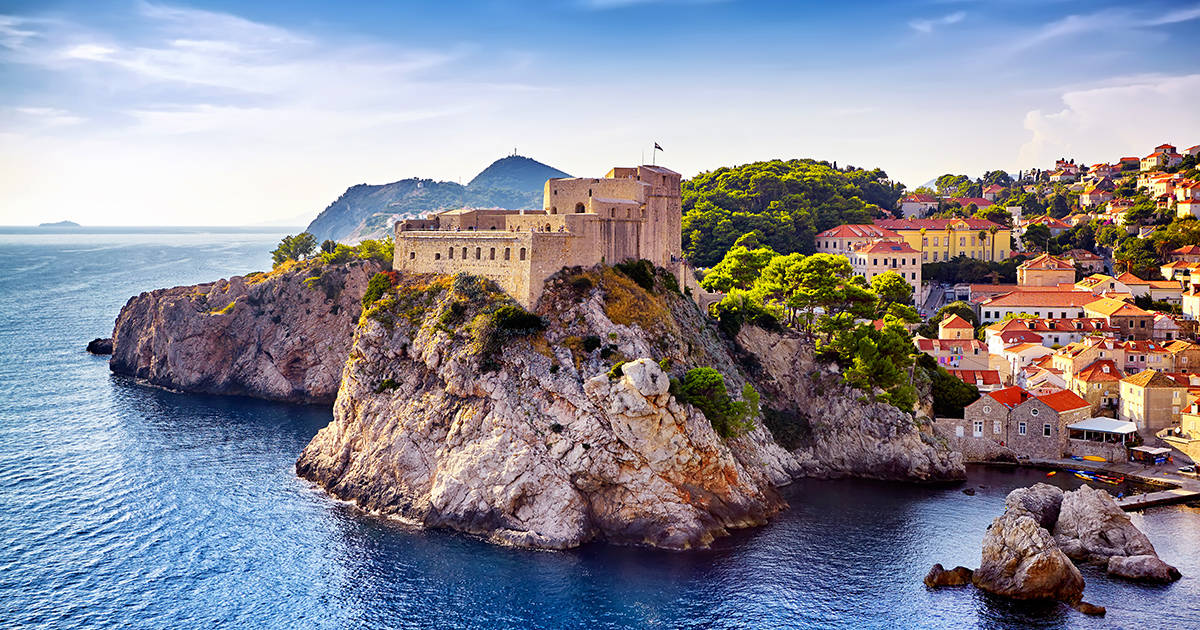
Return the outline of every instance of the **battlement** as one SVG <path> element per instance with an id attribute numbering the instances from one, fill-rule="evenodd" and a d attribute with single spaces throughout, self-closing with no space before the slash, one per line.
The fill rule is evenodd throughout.
<path id="1" fill-rule="evenodd" d="M 545 182 L 543 209 L 518 210 L 465 208 L 439 212 L 422 219 L 409 219 L 396 223 L 394 269 L 422 273 L 469 273 L 490 278 L 529 309 L 539 298 L 546 278 L 567 266 L 586 266 L 644 258 L 659 266 L 674 268 L 681 255 L 681 218 L 680 175 L 660 166 L 614 167 L 605 178 L 562 178 Z"/>

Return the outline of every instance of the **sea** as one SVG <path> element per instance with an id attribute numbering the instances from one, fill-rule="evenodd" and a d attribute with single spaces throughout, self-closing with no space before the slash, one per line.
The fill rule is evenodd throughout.
<path id="1" fill-rule="evenodd" d="M 981 538 L 1011 489 L 1044 480 L 1074 488 L 1078 478 L 1024 469 L 972 467 L 967 484 L 930 486 L 864 481 L 800 481 L 785 489 L 790 508 L 767 525 L 718 540 L 710 550 L 676 552 L 595 544 L 564 552 L 503 548 L 457 532 L 423 529 L 357 511 L 297 478 L 292 467 L 303 446 L 331 419 L 331 408 L 168 392 L 110 374 L 106 359 L 83 351 L 89 339 L 110 336 L 115 316 L 129 297 L 155 288 L 195 283 L 269 268 L 269 251 L 283 234 L 277 229 L 157 229 L 49 230 L 0 227 L 0 628 L 946 628 L 1200 628 L 1200 507 L 1160 507 L 1131 515 L 1165 560 L 1181 569 L 1184 579 L 1167 586 L 1145 586 L 1112 579 L 1085 567 L 1085 600 L 1108 607 L 1106 618 L 1088 618 L 1060 604 L 1013 604 L 967 587 L 930 591 L 921 582 L 932 564 L 978 566 Z"/>

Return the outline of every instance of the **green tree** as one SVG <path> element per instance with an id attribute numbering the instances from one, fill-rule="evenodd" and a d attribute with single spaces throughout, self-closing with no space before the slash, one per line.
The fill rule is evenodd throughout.
<path id="1" fill-rule="evenodd" d="M 276 249 L 271 252 L 273 261 L 276 266 L 288 260 L 302 260 L 312 255 L 317 248 L 316 238 L 308 232 L 303 232 L 297 235 L 290 235 L 283 237 Z"/>
<path id="2" fill-rule="evenodd" d="M 767 265 L 778 254 L 769 247 L 758 247 L 757 233 L 749 233 L 739 238 L 725 255 L 723 259 L 706 274 L 701 282 L 701 286 L 707 290 L 727 293 L 732 289 L 749 289 Z"/>
<path id="3" fill-rule="evenodd" d="M 335 240 L 327 239 L 321 243 L 320 248 L 321 253 L 325 254 L 335 252 L 338 244 Z"/>
<path id="4" fill-rule="evenodd" d="M 1048 248 L 1051 237 L 1050 229 L 1045 224 L 1031 224 L 1025 228 L 1025 233 L 1022 237 L 1022 241 L 1028 250 L 1037 250 L 1044 251 Z"/>
<path id="5" fill-rule="evenodd" d="M 698 408 L 710 422 L 716 432 L 723 438 L 735 437 L 753 428 L 753 418 L 758 412 L 759 396 L 752 386 L 746 384 L 742 391 L 743 401 L 733 401 L 729 395 L 722 375 L 711 367 L 699 367 L 688 370 L 681 383 L 673 387 L 678 398 Z"/>
<path id="6" fill-rule="evenodd" d="M 1113 253 L 1114 265 L 1123 271 L 1127 271 L 1143 279 L 1153 279 L 1160 278 L 1159 271 L 1159 259 L 1153 241 L 1144 238 L 1130 237 L 1122 242 Z"/>
<path id="7" fill-rule="evenodd" d="M 888 271 L 875 277 L 871 281 L 871 287 L 878 299 L 880 311 L 885 312 L 892 303 L 908 305 L 912 303 L 914 288 L 898 274 L 892 271 Z"/>

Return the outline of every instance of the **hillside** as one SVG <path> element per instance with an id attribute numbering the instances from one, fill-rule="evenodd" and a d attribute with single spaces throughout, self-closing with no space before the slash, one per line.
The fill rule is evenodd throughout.
<path id="1" fill-rule="evenodd" d="M 541 208 L 544 183 L 549 178 L 570 176 L 562 171 L 523 156 L 508 156 L 495 162 L 481 172 L 466 186 L 457 183 L 418 178 L 411 178 L 380 185 L 359 184 L 349 188 L 310 223 L 307 230 L 321 241 L 328 239 L 351 242 L 382 235 L 391 216 L 412 217 L 423 213 L 467 206 L 517 208 Z"/>

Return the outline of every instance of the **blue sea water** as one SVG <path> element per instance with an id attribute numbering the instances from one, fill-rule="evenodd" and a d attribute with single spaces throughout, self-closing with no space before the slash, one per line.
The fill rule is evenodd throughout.
<path id="1" fill-rule="evenodd" d="M 83 352 L 87 340 L 110 334 L 114 317 L 128 297 L 153 288 L 198 282 L 266 268 L 278 233 L 238 230 L 64 232 L 0 231 L 0 628 L 949 628 L 1200 628 L 1200 510 L 1180 505 L 1133 515 L 1165 558 L 1186 576 L 1174 585 L 1149 587 L 1115 581 L 1086 568 L 1086 600 L 1109 607 L 1106 619 L 1087 618 L 1061 605 L 1009 604 L 967 588 L 927 591 L 920 581 L 932 563 L 978 565 L 980 538 L 1009 489 L 1047 479 L 1038 472 L 979 468 L 971 470 L 972 497 L 955 488 L 853 481 L 798 483 L 786 490 L 792 507 L 768 526 L 721 539 L 714 549 L 683 554 L 597 544 L 564 553 L 507 549 L 448 531 L 425 531 L 361 513 L 326 496 L 293 475 L 293 461 L 310 438 L 331 419 L 330 409 L 166 392 L 110 375 L 106 360 Z M 1080 482 L 1061 475 L 1050 480 L 1069 487 Z"/>

